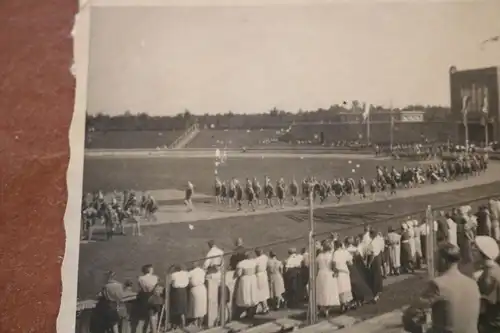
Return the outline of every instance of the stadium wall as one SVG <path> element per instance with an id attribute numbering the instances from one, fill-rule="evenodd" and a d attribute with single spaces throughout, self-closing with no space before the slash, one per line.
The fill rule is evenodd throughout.
<path id="1" fill-rule="evenodd" d="M 470 109 L 468 115 L 469 140 L 474 143 L 484 142 L 485 138 L 485 124 L 488 123 L 489 141 L 500 141 L 500 112 L 499 108 L 500 102 L 500 97 L 499 93 L 500 81 L 499 67 L 492 67 L 464 70 L 457 71 L 455 67 L 451 67 L 449 72 L 450 88 L 451 113 L 455 127 L 455 131 L 460 143 L 465 143 L 465 128 L 463 124 L 462 107 L 462 100 L 464 96 L 470 96 Z M 483 118 L 482 108 L 486 100 L 488 107 L 487 117 Z"/>

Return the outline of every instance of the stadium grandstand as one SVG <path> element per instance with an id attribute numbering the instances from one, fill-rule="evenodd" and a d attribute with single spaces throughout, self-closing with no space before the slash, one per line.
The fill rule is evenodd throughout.
<path id="1" fill-rule="evenodd" d="M 215 147 L 219 148 L 222 147 L 233 148 L 252 147 L 266 145 L 277 142 L 278 138 L 281 134 L 281 131 L 272 129 L 249 130 L 235 129 L 227 129 L 223 130 L 211 129 L 206 129 L 200 131 L 194 139 L 186 145 L 186 148 L 208 148 Z"/>
<path id="2" fill-rule="evenodd" d="M 224 114 L 197 116 L 187 113 L 173 117 L 155 117 L 144 115 L 117 116 L 113 117 L 88 116 L 86 149 L 175 149 L 186 148 L 199 149 L 217 147 L 237 148 L 267 146 L 271 144 L 275 146 L 295 144 L 333 146 L 351 144 L 370 144 L 387 145 L 391 142 L 395 144 L 407 144 L 429 142 L 434 143 L 457 142 L 458 133 L 456 123 L 448 119 L 449 110 L 441 107 L 424 107 L 389 110 L 373 106 L 368 119 L 363 121 L 363 110 L 359 107 L 347 109 L 343 106 L 333 106 L 328 110 L 301 112 L 295 114 L 278 111 L 256 115 Z"/>
<path id="3" fill-rule="evenodd" d="M 147 130 L 113 130 L 109 131 L 87 131 L 86 149 L 142 149 L 163 148 L 167 148 L 180 136 L 184 133 L 184 131 L 174 130 L 157 131 Z"/>

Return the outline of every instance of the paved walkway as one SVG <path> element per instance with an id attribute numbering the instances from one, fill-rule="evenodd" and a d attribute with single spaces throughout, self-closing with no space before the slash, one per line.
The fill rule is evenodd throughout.
<path id="1" fill-rule="evenodd" d="M 186 223 L 207 220 L 222 219 L 243 216 L 249 216 L 287 212 L 300 211 L 308 208 L 302 201 L 298 206 L 292 206 L 290 202 L 283 208 L 268 208 L 260 207 L 254 212 L 246 208 L 242 211 L 237 211 L 236 208 L 230 209 L 227 207 L 218 207 L 213 204 L 205 203 L 200 203 L 195 205 L 195 210 L 187 213 L 185 205 L 176 204 L 161 206 L 159 210 L 156 214 L 157 222 L 142 221 L 141 226 L 147 226 L 174 223 Z M 384 193 L 377 193 L 373 199 L 368 199 L 362 200 L 357 196 L 345 197 L 339 204 L 331 202 L 315 206 L 315 208 L 329 208 L 363 204 L 374 202 L 384 201 L 428 195 L 452 191 L 475 186 L 487 184 L 500 180 L 500 163 L 492 163 L 487 172 L 477 176 L 462 180 L 423 186 L 410 189 L 400 190 L 396 196 L 389 197 Z M 158 199 L 166 195 L 160 191 L 155 191 L 154 195 Z"/>

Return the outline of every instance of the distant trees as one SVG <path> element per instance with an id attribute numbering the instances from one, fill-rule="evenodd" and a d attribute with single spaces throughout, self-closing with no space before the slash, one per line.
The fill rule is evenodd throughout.
<path id="1" fill-rule="evenodd" d="M 333 122 L 340 121 L 340 114 L 344 112 L 360 112 L 364 106 L 357 100 L 351 102 L 352 105 L 340 104 L 331 105 L 327 109 L 321 108 L 314 110 L 306 110 L 300 109 L 293 113 L 274 107 L 265 113 L 243 114 L 235 114 L 230 110 L 224 113 L 196 115 L 187 110 L 174 116 L 154 116 L 144 113 L 133 114 L 129 109 L 120 115 L 112 116 L 102 113 L 87 116 L 87 128 L 96 131 L 141 130 L 155 130 L 159 131 L 170 130 L 183 130 L 197 122 L 201 127 L 224 129 L 239 129 L 282 128 L 293 123 L 308 122 Z M 400 110 L 421 110 L 425 112 L 424 118 L 426 122 L 446 121 L 449 117 L 449 108 L 437 106 L 408 105 Z M 381 106 L 374 105 L 371 112 L 388 112 L 389 110 Z"/>

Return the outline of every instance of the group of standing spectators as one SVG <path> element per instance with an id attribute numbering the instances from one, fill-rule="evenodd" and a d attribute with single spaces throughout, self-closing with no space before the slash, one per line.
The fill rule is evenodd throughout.
<path id="1" fill-rule="evenodd" d="M 103 288 L 95 311 L 93 332 L 105 332 L 122 333 L 135 332 L 138 326 L 149 327 L 153 333 L 162 325 L 184 328 L 189 325 L 202 327 L 207 325 L 207 316 L 211 306 L 215 306 L 217 315 L 224 310 L 227 320 L 245 317 L 251 318 L 258 313 L 262 314 L 282 308 L 298 308 L 304 306 L 308 299 L 310 284 L 309 277 L 310 255 L 304 247 L 300 252 L 295 248 L 289 248 L 287 258 L 280 259 L 274 251 L 267 253 L 260 249 L 249 251 L 243 246 L 243 240 L 239 238 L 229 262 L 229 266 L 222 270 L 224 253 L 212 240 L 208 242 L 209 249 L 204 262 L 193 263 L 190 267 L 179 265 L 174 267 L 166 284 L 161 284 L 151 265 L 145 265 L 138 281 L 138 292 L 135 302 L 125 302 L 126 296 L 132 292 L 130 282 L 123 285 L 116 280 L 114 273 L 110 272 Z M 341 239 L 339 235 L 332 233 L 328 239 L 316 243 L 315 264 L 315 288 L 316 304 L 321 314 L 328 316 L 333 312 L 341 313 L 378 300 L 383 290 L 383 279 L 390 275 L 411 274 L 426 262 L 428 225 L 422 221 L 409 218 L 397 229 L 390 226 L 386 235 L 367 226 L 361 235 Z M 461 262 L 475 263 L 474 250 L 478 237 L 486 237 L 496 243 L 500 238 L 499 218 L 500 214 L 500 201 L 490 200 L 487 205 L 480 206 L 474 215 L 470 206 L 463 206 L 446 213 L 442 211 L 433 223 L 437 245 L 447 244 L 448 249 L 440 260 L 454 255 L 447 253 L 455 251 Z M 483 250 L 489 260 L 484 272 L 495 276 L 482 279 L 491 288 L 498 288 L 498 301 L 490 291 L 488 302 L 498 307 L 500 318 L 500 270 L 493 264 L 497 256 L 490 250 Z M 164 307 L 167 290 L 168 294 L 169 323 L 165 323 Z M 207 280 L 214 280 L 217 286 L 214 291 L 207 287 Z M 226 275 L 224 285 L 222 277 L 223 271 L 233 271 L 232 276 Z M 495 317 L 490 307 L 486 316 Z M 221 318 L 216 318 L 214 324 Z"/>
<path id="2" fill-rule="evenodd" d="M 500 202 L 492 199 L 486 205 L 480 206 L 477 212 L 473 214 L 470 206 L 464 206 L 453 210 L 448 214 L 443 213 L 437 221 L 437 227 L 436 240 L 438 248 L 436 259 L 436 265 L 437 277 L 430 281 L 419 297 L 405 312 L 403 316 L 403 322 L 408 332 L 422 332 L 422 327 L 429 332 L 479 333 L 500 332 L 500 275 L 499 256 L 500 252 L 498 244 L 500 239 L 499 222 Z M 431 321 L 425 320 L 426 312 L 430 312 Z"/>

